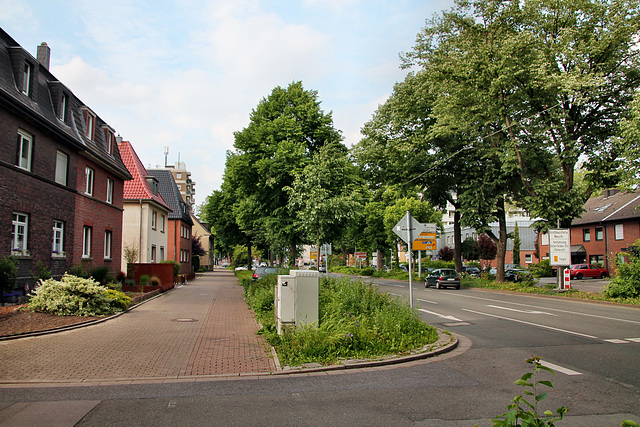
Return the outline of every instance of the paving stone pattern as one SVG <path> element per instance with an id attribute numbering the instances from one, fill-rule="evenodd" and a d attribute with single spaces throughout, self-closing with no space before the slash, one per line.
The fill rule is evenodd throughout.
<path id="1" fill-rule="evenodd" d="M 176 378 L 207 375 L 253 373 L 275 371 L 275 365 L 264 338 L 256 334 L 258 326 L 242 295 L 242 288 L 232 273 L 224 271 L 205 274 L 183 286 L 145 303 L 131 311 L 102 323 L 78 329 L 47 335 L 0 342 L 0 382 L 29 382 Z"/>

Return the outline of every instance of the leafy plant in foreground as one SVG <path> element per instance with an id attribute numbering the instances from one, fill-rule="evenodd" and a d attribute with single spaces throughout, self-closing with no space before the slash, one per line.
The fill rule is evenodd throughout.
<path id="1" fill-rule="evenodd" d="M 554 371 L 540 363 L 541 358 L 537 356 L 533 356 L 525 362 L 533 365 L 533 371 L 525 374 L 518 380 L 513 383 L 523 387 L 525 396 L 531 396 L 531 402 L 521 395 L 516 396 L 508 406 L 509 412 L 503 414 L 497 417 L 502 419 L 491 419 L 494 423 L 494 427 L 511 426 L 525 426 L 529 427 L 550 426 L 555 426 L 554 422 L 562 419 L 564 414 L 568 412 L 568 408 L 562 406 L 557 409 L 555 414 L 549 410 L 544 411 L 543 416 L 540 416 L 538 412 L 538 403 L 547 397 L 547 392 L 538 393 L 539 386 L 542 385 L 553 388 L 552 382 L 545 380 L 537 380 L 537 375 L 542 369 L 555 375 Z"/>

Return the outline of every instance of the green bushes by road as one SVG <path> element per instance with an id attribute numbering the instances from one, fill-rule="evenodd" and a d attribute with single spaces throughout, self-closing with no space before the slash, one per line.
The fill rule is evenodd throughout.
<path id="1" fill-rule="evenodd" d="M 319 294 L 319 323 L 299 328 L 281 336 L 277 335 L 275 327 L 273 306 L 277 276 L 271 275 L 252 283 L 248 272 L 239 272 L 238 276 L 245 290 L 245 296 L 262 327 L 260 332 L 275 349 L 281 362 L 288 365 L 298 365 L 311 362 L 330 364 L 344 358 L 373 358 L 386 355 L 406 353 L 437 341 L 438 334 L 435 328 L 423 322 L 416 311 L 411 309 L 407 304 L 386 294 L 382 294 L 374 287 L 363 282 L 352 282 L 347 279 L 321 279 Z"/>

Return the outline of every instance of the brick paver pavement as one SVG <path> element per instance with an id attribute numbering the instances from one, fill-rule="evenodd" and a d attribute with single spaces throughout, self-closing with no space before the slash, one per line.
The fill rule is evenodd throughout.
<path id="1" fill-rule="evenodd" d="M 270 354 L 268 345 L 262 336 L 256 334 L 258 326 L 242 295 L 242 289 L 232 272 L 221 271 L 205 274 L 183 286 L 146 303 L 118 317 L 96 325 L 53 334 L 0 342 L 0 382 L 32 382 L 176 378 L 209 375 L 254 373 L 274 371 L 276 365 Z"/>

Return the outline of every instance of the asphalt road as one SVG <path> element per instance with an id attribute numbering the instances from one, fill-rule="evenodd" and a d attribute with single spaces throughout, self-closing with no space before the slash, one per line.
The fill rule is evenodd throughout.
<path id="1" fill-rule="evenodd" d="M 202 382 L 155 384 L 0 389 L 0 404 L 10 401 L 33 402 L 60 414 L 58 420 L 75 411 L 82 414 L 82 418 L 57 425 L 100 426 L 142 425 L 188 425 L 377 426 L 450 426 L 493 425 L 489 420 L 506 411 L 507 405 L 522 389 L 512 383 L 530 369 L 525 360 L 532 355 L 539 356 L 557 372 L 554 376 L 543 374 L 540 379 L 552 381 L 554 388 L 540 405 L 542 411 L 568 405 L 570 412 L 558 426 L 619 426 L 623 419 L 640 420 L 640 309 L 524 295 L 505 294 L 472 289 L 448 290 L 425 289 L 418 283 L 414 288 L 415 303 L 425 321 L 460 335 L 461 346 L 451 353 L 429 361 L 400 366 L 309 375 L 278 376 Z M 404 298 L 408 296 L 408 285 L 384 280 L 379 285 L 382 290 Z M 37 421 L 32 425 L 54 425 L 47 422 Z"/>

